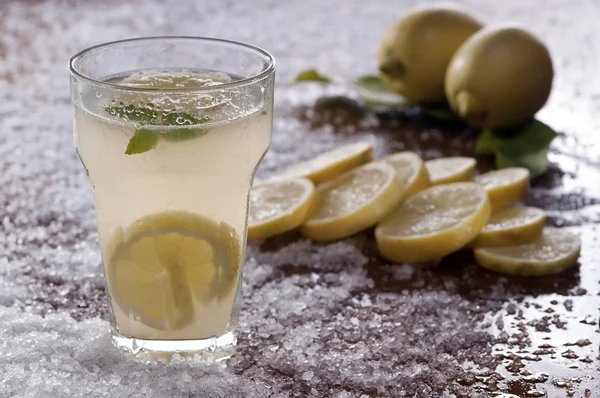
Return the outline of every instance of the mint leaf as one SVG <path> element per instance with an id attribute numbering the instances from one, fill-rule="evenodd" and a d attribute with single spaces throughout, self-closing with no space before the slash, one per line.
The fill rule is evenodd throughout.
<path id="1" fill-rule="evenodd" d="M 185 141 L 193 139 L 198 138 L 208 133 L 208 129 L 195 129 L 183 128 L 181 129 L 171 129 L 161 134 L 161 137 L 168 141 L 173 142 L 178 142 Z"/>
<path id="2" fill-rule="evenodd" d="M 162 133 L 152 129 L 147 128 L 143 126 L 189 126 L 196 125 L 208 122 L 210 118 L 206 116 L 198 118 L 186 112 L 158 112 L 151 103 L 140 107 L 130 104 L 125 105 L 105 107 L 105 110 L 109 115 L 127 121 L 139 122 L 143 127 L 137 129 L 137 130 L 129 142 L 125 152 L 128 155 L 144 153 L 156 147 L 160 138 L 164 139 L 171 142 L 177 142 L 189 140 L 200 137 L 206 134 L 209 130 L 203 129 L 182 128 L 168 129 Z"/>
<path id="3" fill-rule="evenodd" d="M 360 97 L 368 108 L 375 112 L 383 112 L 388 111 L 392 108 L 412 104 L 407 99 L 392 91 L 379 76 L 373 75 L 367 75 L 359 78 L 353 82 L 354 87 Z"/>
<path id="4" fill-rule="evenodd" d="M 206 116 L 199 118 L 197 118 L 185 112 L 171 112 L 164 115 L 159 125 L 176 126 L 195 125 L 207 122 L 210 119 Z"/>
<path id="5" fill-rule="evenodd" d="M 294 81 L 297 82 L 310 82 L 308 81 L 316 82 L 331 83 L 332 81 L 331 79 L 322 75 L 314 69 L 310 69 L 305 71 L 298 74 Z"/>
<path id="6" fill-rule="evenodd" d="M 159 114 L 154 108 L 154 106 L 149 104 L 145 106 L 141 107 L 137 107 L 131 104 L 130 105 L 112 106 L 105 108 L 105 111 L 111 116 L 122 119 L 126 121 L 140 122 L 141 123 L 148 124 L 154 122 L 158 118 Z"/>
<path id="7" fill-rule="evenodd" d="M 164 132 L 160 136 L 170 142 L 179 142 L 194 139 L 204 135 L 209 131 L 206 129 L 199 129 L 183 128 L 179 129 L 169 129 Z M 200 118 L 196 118 L 189 114 L 184 112 L 175 112 L 167 114 L 163 121 L 167 126 L 176 126 L 180 125 L 183 126 L 196 125 L 208 122 L 210 120 L 206 115 Z"/>
<path id="8" fill-rule="evenodd" d="M 496 158 L 496 165 L 499 168 L 514 167 L 523 167 L 529 169 L 533 176 L 538 176 L 544 173 L 548 167 L 548 155 L 550 144 L 557 134 L 554 130 L 545 124 L 537 120 L 533 120 L 521 129 L 509 135 L 494 132 L 490 130 L 486 130 L 481 134 L 475 150 L 476 154 L 495 154 Z"/>
<path id="9" fill-rule="evenodd" d="M 140 154 L 148 151 L 155 148 L 159 141 L 159 137 L 157 133 L 151 130 L 145 129 L 138 129 L 129 141 L 126 149 L 125 154 L 129 155 L 136 154 Z"/>

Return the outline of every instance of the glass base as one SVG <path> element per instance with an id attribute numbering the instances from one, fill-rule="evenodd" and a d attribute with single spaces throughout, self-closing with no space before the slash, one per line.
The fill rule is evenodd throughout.
<path id="1" fill-rule="evenodd" d="M 237 338 L 233 331 L 228 332 L 220 336 L 203 339 L 193 340 L 149 340 L 127 337 L 121 334 L 111 326 L 111 336 L 113 345 L 122 350 L 135 355 L 141 358 L 152 361 L 178 359 L 176 358 L 190 359 L 202 361 L 221 361 L 229 358 L 235 353 Z"/>

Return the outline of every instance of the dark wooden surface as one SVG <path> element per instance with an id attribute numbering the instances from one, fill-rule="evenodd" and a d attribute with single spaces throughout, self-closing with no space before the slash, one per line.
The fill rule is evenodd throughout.
<path id="1" fill-rule="evenodd" d="M 224 372 L 233 381 L 217 393 L 206 386 L 206 396 L 245 396 L 239 384 L 256 396 L 423 397 L 488 397 L 500 391 L 523 397 L 600 397 L 599 355 L 600 277 L 600 140 L 599 135 L 600 71 L 600 5 L 594 1 L 539 0 L 519 1 L 462 1 L 487 23 L 507 20 L 523 24 L 546 40 L 554 58 L 556 78 L 551 100 L 539 117 L 564 134 L 557 138 L 549 155 L 553 166 L 546 175 L 534 181 L 529 203 L 548 210 L 550 224 L 574 229 L 583 235 L 581 266 L 557 276 L 532 279 L 507 278 L 476 268 L 469 253 L 453 254 L 433 270 L 387 264 L 376 256 L 371 232 L 331 245 L 315 245 L 291 233 L 248 248 L 238 353 Z M 476 132 L 462 126 L 448 126 L 414 114 L 386 121 L 313 106 L 317 98 L 345 91 L 341 87 L 288 86 L 295 73 L 312 66 L 343 79 L 374 71 L 376 46 L 383 29 L 416 1 L 307 0 L 303 1 L 115 1 L 97 2 L 4 0 L 0 5 L 0 282 L 7 288 L 0 292 L 0 305 L 42 316 L 65 313 L 78 321 L 107 316 L 91 191 L 73 148 L 67 66 L 68 57 L 83 48 L 106 41 L 148 35 L 192 35 L 224 37 L 263 46 L 277 58 L 276 116 L 272 148 L 259 172 L 261 177 L 341 143 L 361 139 L 372 141 L 379 155 L 407 148 L 419 151 L 426 158 L 472 152 Z M 173 375 L 173 396 L 196 396 L 180 386 Z M 107 373 L 83 374 L 86 383 L 100 383 Z M 3 345 L 4 367 L 11 363 L 11 346 Z M 10 381 L 0 387 L 10 397 Z"/>

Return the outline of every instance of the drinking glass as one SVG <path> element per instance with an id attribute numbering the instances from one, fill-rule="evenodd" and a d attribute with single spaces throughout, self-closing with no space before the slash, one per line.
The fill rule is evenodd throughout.
<path id="1" fill-rule="evenodd" d="M 195 37 L 153 37 L 126 40 L 99 45 L 76 54 L 70 61 L 71 90 L 74 113 L 74 134 L 77 151 L 93 188 L 100 244 L 109 302 L 112 339 L 116 346 L 135 354 L 179 354 L 220 359 L 234 354 L 236 342 L 235 330 L 239 314 L 241 281 L 247 230 L 248 196 L 256 170 L 270 145 L 271 138 L 275 60 L 269 53 L 254 46 L 225 40 Z"/>

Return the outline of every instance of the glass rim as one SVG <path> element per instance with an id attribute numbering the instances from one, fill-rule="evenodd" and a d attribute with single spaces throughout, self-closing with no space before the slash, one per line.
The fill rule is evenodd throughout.
<path id="1" fill-rule="evenodd" d="M 147 36 L 107 42 L 95 45 L 78 52 L 69 59 L 69 70 L 72 76 L 85 81 L 93 85 L 116 90 L 139 92 L 151 92 L 155 93 L 164 92 L 202 92 L 233 88 L 253 83 L 262 80 L 272 74 L 275 69 L 275 58 L 267 51 L 257 46 L 252 45 L 232 40 L 209 37 L 197 36 Z M 249 77 L 234 81 L 211 86 L 168 88 L 134 87 L 103 81 L 89 76 L 78 69 L 74 64 L 82 57 L 94 51 L 116 45 L 130 43 L 145 41 L 153 41 L 156 40 L 189 40 L 228 44 L 251 50 L 265 57 L 268 61 L 266 67 L 260 72 Z"/>

